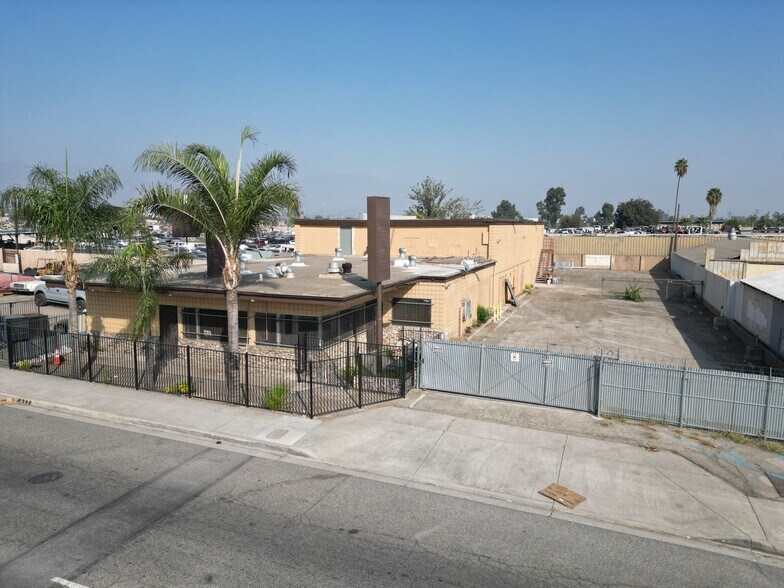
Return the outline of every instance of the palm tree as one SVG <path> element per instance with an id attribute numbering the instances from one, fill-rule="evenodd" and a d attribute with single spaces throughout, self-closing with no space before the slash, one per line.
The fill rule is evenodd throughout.
<path id="1" fill-rule="evenodd" d="M 721 191 L 718 187 L 714 187 L 709 189 L 706 196 L 706 200 L 709 205 L 709 216 L 711 227 L 715 216 L 717 208 L 721 201 L 723 195 Z"/>
<path id="2" fill-rule="evenodd" d="M 75 246 L 81 241 L 97 241 L 105 233 L 107 224 L 116 210 L 107 201 L 122 185 L 117 173 L 109 166 L 80 174 L 74 180 L 68 177 L 67 159 L 65 174 L 39 164 L 33 168 L 28 177 L 29 189 L 23 204 L 23 214 L 31 228 L 35 231 L 39 240 L 51 241 L 61 256 L 64 280 L 68 292 L 69 320 L 69 332 L 77 332 L 77 315 L 76 291 L 79 280 L 79 264 L 74 258 Z"/>
<path id="3" fill-rule="evenodd" d="M 684 157 L 675 162 L 674 169 L 675 172 L 678 177 L 676 191 L 676 197 L 674 215 L 674 228 L 673 251 L 676 251 L 678 232 L 679 208 L 678 200 L 679 198 L 679 189 L 681 178 L 687 174 L 688 168 L 688 162 Z"/>
<path id="4" fill-rule="evenodd" d="M 132 243 L 123 249 L 118 255 L 98 258 L 84 272 L 90 276 L 105 274 L 108 287 L 120 289 L 139 296 L 131 327 L 131 337 L 135 341 L 141 338 L 146 342 L 145 351 L 146 365 L 145 388 L 150 389 L 154 388 L 152 345 L 152 323 L 157 313 L 157 304 L 156 291 L 165 285 L 179 270 L 186 269 L 191 263 L 188 254 L 166 255 L 156 248 L 149 234 L 144 242 Z"/>
<path id="5" fill-rule="evenodd" d="M 190 222 L 202 229 L 218 248 L 225 258 L 222 276 L 226 297 L 228 321 L 228 350 L 233 355 L 239 351 L 238 290 L 241 278 L 239 259 L 241 241 L 262 225 L 273 224 L 279 219 L 301 211 L 298 189 L 289 179 L 296 170 L 296 163 L 288 153 L 274 151 L 256 160 L 246 169 L 242 170 L 242 147 L 247 140 L 255 143 L 257 132 L 246 126 L 241 133 L 240 150 L 234 175 L 224 154 L 216 148 L 194 143 L 183 147 L 166 143 L 150 147 L 138 157 L 135 168 L 142 171 L 155 171 L 175 182 L 175 186 L 160 184 L 141 188 L 136 207 L 174 220 Z"/>
<path id="6" fill-rule="evenodd" d="M 19 240 L 20 226 L 24 222 L 23 211 L 23 206 L 28 192 L 27 188 L 16 186 L 12 186 L 0 193 L 0 206 L 9 217 L 14 226 L 15 245 L 17 252 L 18 268 L 20 275 L 23 271 Z"/>

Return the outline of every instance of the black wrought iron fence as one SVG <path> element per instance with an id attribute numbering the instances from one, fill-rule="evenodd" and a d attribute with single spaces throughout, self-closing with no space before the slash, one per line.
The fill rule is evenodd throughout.
<path id="1" fill-rule="evenodd" d="M 5 327 L 4 336 L 7 340 L 5 362 L 9 368 L 83 380 L 287 412 L 311 417 L 399 398 L 414 386 L 416 356 L 413 344 L 404 343 L 399 346 L 382 346 L 353 342 L 348 346 L 340 345 L 341 356 L 334 348 L 321 346 L 318 353 L 297 354 L 296 359 L 175 345 L 90 334 L 70 334 L 51 329 L 49 324 L 42 323 L 20 327 Z"/>

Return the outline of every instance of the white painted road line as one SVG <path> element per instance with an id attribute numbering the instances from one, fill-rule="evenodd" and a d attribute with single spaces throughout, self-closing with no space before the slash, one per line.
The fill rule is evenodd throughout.
<path id="1" fill-rule="evenodd" d="M 67 580 L 59 577 L 55 577 L 50 581 L 60 584 L 69 588 L 87 588 L 89 587 Z"/>

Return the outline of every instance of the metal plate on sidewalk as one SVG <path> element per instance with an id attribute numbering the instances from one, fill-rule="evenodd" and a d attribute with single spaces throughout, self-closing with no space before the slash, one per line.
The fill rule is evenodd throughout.
<path id="1" fill-rule="evenodd" d="M 538 493 L 547 497 L 571 509 L 573 509 L 586 500 L 586 498 L 564 487 L 557 484 L 552 484 Z"/>

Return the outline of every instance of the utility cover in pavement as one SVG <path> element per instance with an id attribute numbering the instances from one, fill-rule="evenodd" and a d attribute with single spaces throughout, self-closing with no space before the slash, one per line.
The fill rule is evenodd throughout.
<path id="1" fill-rule="evenodd" d="M 586 498 L 564 487 L 557 484 L 551 484 L 546 488 L 538 492 L 540 494 L 568 507 L 568 508 L 573 509 L 581 503 L 586 500 Z"/>
<path id="2" fill-rule="evenodd" d="M 33 484 L 42 484 L 52 482 L 62 477 L 64 473 L 56 471 L 51 472 L 43 473 L 32 476 L 28 481 Z"/>
<path id="3" fill-rule="evenodd" d="M 773 472 L 766 472 L 767 477 L 768 477 L 772 484 L 779 494 L 780 496 L 784 497 L 784 475 L 772 473 Z"/>
<path id="4" fill-rule="evenodd" d="M 276 429 L 270 433 L 266 435 L 267 438 L 274 439 L 276 440 L 281 438 L 287 434 L 289 432 L 288 429 Z"/>

